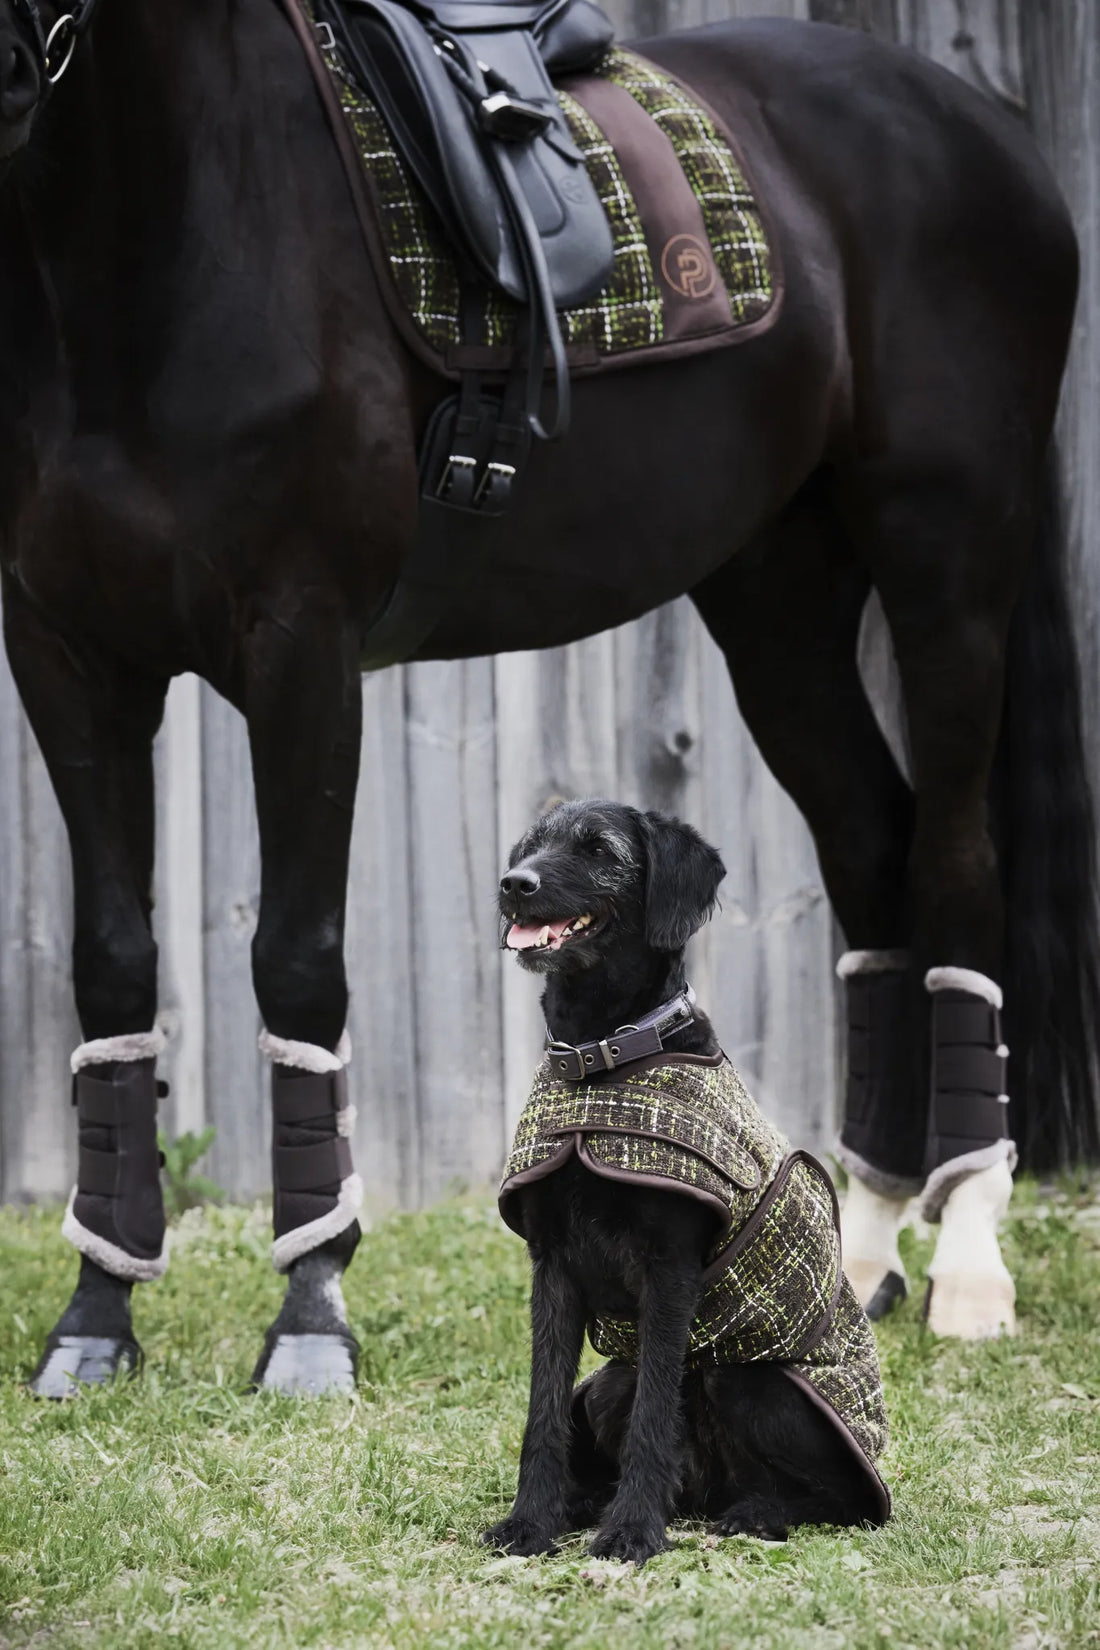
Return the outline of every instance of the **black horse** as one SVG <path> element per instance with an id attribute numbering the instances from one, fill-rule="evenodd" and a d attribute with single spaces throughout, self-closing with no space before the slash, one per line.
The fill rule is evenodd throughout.
<path id="1" fill-rule="evenodd" d="M 994 1233 L 1015 1152 L 1003 1122 L 998 981 L 1007 982 L 1013 1052 L 1013 1132 L 1032 1165 L 1095 1153 L 1091 828 L 1047 453 L 1076 297 L 1077 249 L 1065 205 L 1019 123 L 917 56 L 829 26 L 749 21 L 648 41 L 644 52 L 702 93 L 740 140 L 772 218 L 786 289 L 777 324 L 739 348 L 578 383 L 569 440 L 536 451 L 506 544 L 417 656 L 449 658 L 569 642 L 689 592 L 728 660 L 739 704 L 766 760 L 808 819 L 846 941 L 853 1060 L 843 1151 L 854 1174 L 847 1261 L 877 1311 L 901 1288 L 892 1232 L 905 1195 L 928 1184 L 930 1213 L 946 1204 L 932 1323 L 968 1335 L 1011 1326 L 1011 1289 Z M 103 0 L 50 97 L 41 43 L 65 9 L 55 0 L 0 0 L 0 551 L 7 653 L 68 824 L 75 877 L 74 989 L 86 1041 L 75 1057 L 82 1176 L 66 1225 L 84 1255 L 77 1292 L 50 1339 L 38 1389 L 57 1391 L 56 1348 L 75 1336 L 81 1372 L 97 1378 L 134 1359 L 129 1285 L 163 1266 L 155 1149 L 152 743 L 172 675 L 195 671 L 240 709 L 248 723 L 264 866 L 253 976 L 276 1075 L 276 1259 L 292 1281 L 257 1374 L 282 1388 L 351 1376 L 353 1356 L 337 1282 L 358 1237 L 343 1085 L 345 887 L 360 745 L 362 638 L 410 546 L 417 516 L 417 438 L 445 388 L 405 351 L 367 264 L 345 177 L 299 42 L 278 0 Z M 880 734 L 856 672 L 857 629 L 872 585 L 889 619 L 905 697 L 914 780 L 903 780 Z"/>

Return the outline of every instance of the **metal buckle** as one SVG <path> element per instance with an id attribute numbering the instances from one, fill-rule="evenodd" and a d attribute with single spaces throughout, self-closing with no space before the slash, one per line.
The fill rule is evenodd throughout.
<path id="1" fill-rule="evenodd" d="M 71 14 L 64 14 L 58 19 L 50 30 L 45 41 L 45 75 L 48 85 L 55 86 L 65 73 L 71 61 L 76 45 L 78 36 L 75 17 Z M 50 60 L 51 49 L 60 34 L 67 46 L 64 57 L 57 69 L 51 73 Z"/>
<path id="2" fill-rule="evenodd" d="M 337 47 L 335 35 L 331 25 L 327 20 L 313 24 L 322 50 L 328 52 L 335 52 Z"/>
<path id="3" fill-rule="evenodd" d="M 450 454 L 448 458 L 437 489 L 437 497 L 446 498 L 454 481 L 456 471 L 471 472 L 476 469 L 476 460 L 469 456 L 458 454 Z"/>
<path id="4" fill-rule="evenodd" d="M 491 460 L 486 466 L 485 472 L 478 486 L 474 500 L 475 505 L 480 505 L 490 493 L 497 478 L 501 479 L 510 485 L 516 474 L 516 466 Z"/>
<path id="5" fill-rule="evenodd" d="M 552 1042 L 547 1045 L 547 1052 L 553 1062 L 555 1056 L 565 1053 L 570 1053 L 576 1056 L 578 1068 L 578 1078 L 584 1075 L 586 1061 L 579 1047 L 563 1042 Z M 567 1062 L 558 1060 L 558 1071 L 568 1072 Z M 594 1058 L 589 1056 L 589 1063 Z"/>

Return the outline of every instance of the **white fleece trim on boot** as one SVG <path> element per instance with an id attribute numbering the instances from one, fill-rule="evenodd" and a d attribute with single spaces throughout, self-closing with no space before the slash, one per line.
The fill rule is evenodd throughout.
<path id="1" fill-rule="evenodd" d="M 930 1223 L 937 1223 L 949 1196 L 961 1183 L 990 1168 L 1006 1163 L 1010 1174 L 1015 1169 L 1018 1158 L 1015 1142 L 1009 1139 L 1002 1139 L 950 1160 L 931 1172 L 920 1195 L 919 1212 L 922 1218 Z"/>
<path id="2" fill-rule="evenodd" d="M 359 1213 L 363 1200 L 363 1187 L 359 1176 L 353 1173 L 341 1183 L 340 1192 L 335 1207 L 325 1215 L 294 1229 L 272 1241 L 272 1265 L 278 1273 L 285 1272 L 294 1261 L 342 1232 Z"/>
<path id="3" fill-rule="evenodd" d="M 841 980 L 860 975 L 903 972 L 909 967 L 912 953 L 904 949 L 850 950 L 841 955 L 836 964 L 836 975 Z"/>
<path id="4" fill-rule="evenodd" d="M 924 986 L 931 993 L 950 990 L 968 993 L 979 997 L 998 1010 L 1003 1007 L 1003 995 L 1000 987 L 991 979 L 978 971 L 954 966 L 944 966 L 930 969 L 925 976 Z"/>
<path id="5" fill-rule="evenodd" d="M 144 1259 L 135 1257 L 113 1243 L 83 1226 L 74 1213 L 74 1204 L 78 1189 L 74 1186 L 69 1198 L 62 1224 L 62 1236 L 109 1274 L 126 1281 L 137 1282 L 153 1281 L 162 1276 L 167 1269 L 169 1256 L 167 1242 L 157 1257 Z"/>
<path id="6" fill-rule="evenodd" d="M 834 1145 L 834 1155 L 850 1176 L 862 1183 L 867 1189 L 882 1197 L 893 1198 L 912 1198 L 920 1193 L 924 1185 L 923 1176 L 907 1177 L 893 1174 L 877 1169 L 839 1139 Z"/>
<path id="7" fill-rule="evenodd" d="M 167 1045 L 166 1035 L 158 1026 L 147 1032 L 126 1034 L 106 1038 L 94 1039 L 78 1046 L 72 1054 L 70 1061 L 72 1074 L 76 1074 L 86 1067 L 109 1063 L 127 1063 L 159 1057 Z"/>
<path id="8" fill-rule="evenodd" d="M 263 1028 L 258 1039 L 259 1051 L 274 1063 L 321 1075 L 339 1072 L 349 1064 L 351 1059 L 351 1044 L 347 1029 L 343 1032 L 334 1052 L 307 1042 L 279 1038 Z"/>

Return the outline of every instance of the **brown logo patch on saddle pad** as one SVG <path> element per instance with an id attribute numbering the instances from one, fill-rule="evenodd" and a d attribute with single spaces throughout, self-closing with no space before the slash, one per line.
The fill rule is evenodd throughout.
<path id="1" fill-rule="evenodd" d="M 581 151 L 612 230 L 614 259 L 609 283 L 589 302 L 560 313 L 570 367 L 579 372 L 695 352 L 739 341 L 769 324 L 777 311 L 780 286 L 762 215 L 734 144 L 712 113 L 672 77 L 636 54 L 615 47 L 592 74 L 566 78 L 556 87 L 573 137 Z M 459 280 L 452 252 L 432 208 L 403 160 L 376 105 L 350 73 L 334 40 L 313 36 L 310 0 L 286 0 L 315 71 L 391 315 L 412 350 L 433 369 L 452 378 L 465 368 L 505 371 L 511 361 L 518 309 L 502 292 L 486 295 L 483 346 L 461 343 Z"/>

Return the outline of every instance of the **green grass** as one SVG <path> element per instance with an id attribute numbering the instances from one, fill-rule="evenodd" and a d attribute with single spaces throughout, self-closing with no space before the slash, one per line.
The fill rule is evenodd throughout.
<path id="1" fill-rule="evenodd" d="M 59 1239 L 57 1211 L 0 1211 L 0 1644 L 57 1646 L 590 1647 L 899 1647 L 1022 1650 L 1100 1644 L 1100 1219 L 1094 1188 L 1042 1196 L 1026 1184 L 1017 1192 L 1005 1248 L 1020 1285 L 1021 1336 L 980 1347 L 939 1344 L 923 1333 L 912 1301 L 880 1333 L 894 1439 L 883 1466 L 896 1492 L 896 1518 L 884 1531 L 805 1531 L 776 1546 L 743 1537 L 718 1543 L 699 1526 L 678 1529 L 676 1547 L 640 1571 L 588 1560 L 579 1540 L 548 1561 L 500 1558 L 479 1547 L 476 1533 L 509 1505 L 527 1392 L 526 1254 L 486 1202 L 466 1202 L 383 1222 L 365 1239 L 346 1282 L 352 1321 L 364 1349 L 358 1397 L 298 1404 L 242 1391 L 281 1289 L 269 1266 L 263 1211 L 209 1209 L 184 1216 L 167 1278 L 137 1291 L 137 1329 L 148 1359 L 144 1378 L 58 1406 L 34 1402 L 20 1387 L 73 1283 L 74 1255 Z M 929 1246 L 912 1237 L 907 1259 L 919 1275 Z"/>

